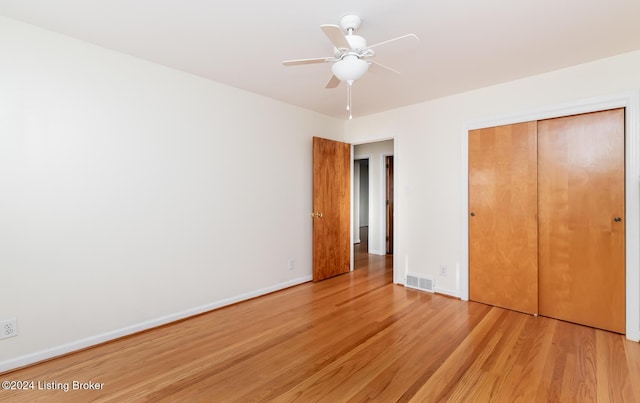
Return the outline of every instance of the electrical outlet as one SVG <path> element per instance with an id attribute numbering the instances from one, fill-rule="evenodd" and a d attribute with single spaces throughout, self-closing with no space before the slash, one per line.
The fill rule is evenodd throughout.
<path id="1" fill-rule="evenodd" d="M 0 321 L 0 339 L 3 339 L 12 337 L 17 336 L 18 332 L 17 325 L 17 320 L 14 318 L 2 321 Z"/>
<path id="2" fill-rule="evenodd" d="M 440 265 L 439 275 L 443 277 L 447 277 L 448 273 L 448 270 L 446 266 L 444 265 Z"/>
<path id="3" fill-rule="evenodd" d="M 295 268 L 295 259 L 289 259 L 288 264 L 288 270 L 294 270 Z"/>

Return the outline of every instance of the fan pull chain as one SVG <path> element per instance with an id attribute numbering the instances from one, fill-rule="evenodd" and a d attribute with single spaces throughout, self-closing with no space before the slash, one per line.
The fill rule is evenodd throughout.
<path id="1" fill-rule="evenodd" d="M 352 117 L 352 107 L 351 109 L 352 101 L 352 87 L 353 81 L 350 80 L 348 83 L 347 90 L 347 104 L 346 108 L 349 113 L 349 118 L 351 121 Z"/>

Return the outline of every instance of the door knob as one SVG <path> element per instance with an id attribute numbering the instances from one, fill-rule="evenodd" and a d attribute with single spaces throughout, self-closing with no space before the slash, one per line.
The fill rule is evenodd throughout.
<path id="1" fill-rule="evenodd" d="M 474 214 L 476 213 L 472 212 L 469 214 L 473 217 L 476 215 Z"/>
<path id="2" fill-rule="evenodd" d="M 323 213 L 321 212 L 312 212 L 311 215 L 313 218 L 321 218 L 323 217 Z"/>
<path id="3" fill-rule="evenodd" d="M 622 221 L 621 217 L 615 217 L 614 220 L 616 222 L 620 222 Z"/>

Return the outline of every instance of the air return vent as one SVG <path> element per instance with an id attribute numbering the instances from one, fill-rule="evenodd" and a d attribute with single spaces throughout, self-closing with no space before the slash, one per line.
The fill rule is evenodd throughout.
<path id="1" fill-rule="evenodd" d="M 434 283 L 433 278 L 411 274 L 407 274 L 406 279 L 406 285 L 407 287 L 421 290 L 430 292 L 434 292 Z"/>

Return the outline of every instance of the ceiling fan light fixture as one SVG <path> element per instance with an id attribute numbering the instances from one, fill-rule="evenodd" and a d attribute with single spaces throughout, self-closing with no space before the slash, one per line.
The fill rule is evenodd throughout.
<path id="1" fill-rule="evenodd" d="M 368 70 L 370 64 L 354 55 L 346 55 L 340 60 L 336 62 L 332 65 L 332 71 L 335 76 L 342 81 L 348 82 L 349 81 L 355 81 L 361 78 Z"/>
<path id="2" fill-rule="evenodd" d="M 378 62 L 371 60 L 375 55 L 373 48 L 403 39 L 411 38 L 417 41 L 417 35 L 409 34 L 387 40 L 368 46 L 365 38 L 354 33 L 359 28 L 361 20 L 358 16 L 349 14 L 340 19 L 340 25 L 326 24 L 319 26 L 333 46 L 333 56 L 309 59 L 286 60 L 282 63 L 287 66 L 333 62 L 331 67 L 333 74 L 325 86 L 328 89 L 336 88 L 342 82 L 347 83 L 347 104 L 346 108 L 349 114 L 349 119 L 352 119 L 352 84 L 365 75 L 372 64 L 391 72 L 399 74 L 399 72 Z"/>

